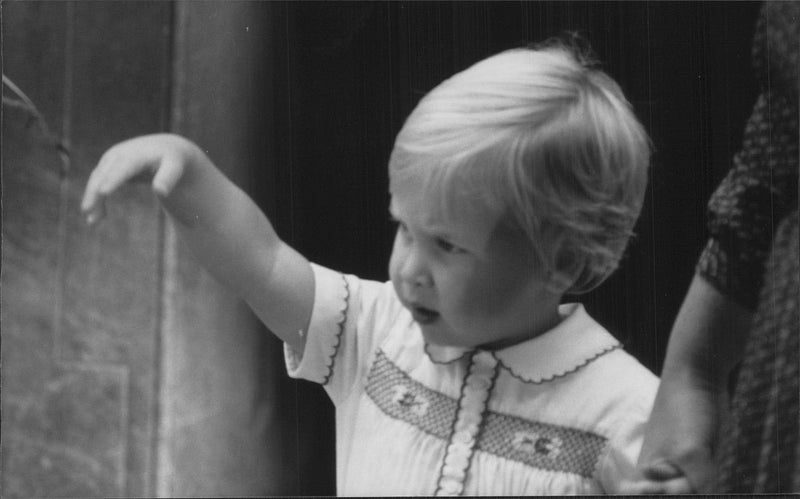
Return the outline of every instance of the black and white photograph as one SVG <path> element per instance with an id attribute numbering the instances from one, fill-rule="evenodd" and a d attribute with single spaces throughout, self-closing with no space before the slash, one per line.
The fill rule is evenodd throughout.
<path id="1" fill-rule="evenodd" d="M 678 495 L 800 494 L 800 239 L 799 228 L 800 1 L 555 0 L 234 0 L 2 0 L 2 262 L 0 278 L 0 496 L 10 498 L 141 497 Z"/>

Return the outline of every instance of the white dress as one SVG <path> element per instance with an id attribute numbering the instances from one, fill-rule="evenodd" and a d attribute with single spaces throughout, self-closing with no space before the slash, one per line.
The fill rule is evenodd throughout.
<path id="1" fill-rule="evenodd" d="M 336 407 L 337 487 L 338 495 L 538 495 L 615 493 L 623 482 L 631 479 L 658 383 L 657 378 L 622 349 L 618 341 L 597 323 L 577 303 L 558 307 L 564 320 L 549 332 L 526 342 L 495 351 L 428 348 L 415 321 L 399 301 L 391 284 L 363 280 L 314 265 L 315 301 L 305 349 L 302 355 L 285 345 L 288 374 L 323 384 Z"/>

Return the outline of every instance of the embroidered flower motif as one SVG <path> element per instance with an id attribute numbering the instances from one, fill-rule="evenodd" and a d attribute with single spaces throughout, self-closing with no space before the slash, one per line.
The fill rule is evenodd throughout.
<path id="1" fill-rule="evenodd" d="M 418 416 L 423 416 L 427 413 L 430 402 L 424 395 L 413 393 L 406 385 L 396 385 L 391 388 L 393 393 L 392 402 L 404 410 L 412 413 Z"/>
<path id="2" fill-rule="evenodd" d="M 512 443 L 513 448 L 521 452 L 529 454 L 534 454 L 553 459 L 560 453 L 563 443 L 560 438 L 553 436 L 545 436 L 537 433 L 525 432 L 515 432 Z"/>

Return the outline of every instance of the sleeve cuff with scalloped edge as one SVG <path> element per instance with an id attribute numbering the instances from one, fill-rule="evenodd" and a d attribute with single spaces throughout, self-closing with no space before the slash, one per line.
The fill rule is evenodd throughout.
<path id="1" fill-rule="evenodd" d="M 312 263 L 311 264 L 315 279 L 314 304 L 310 323 L 306 338 L 305 349 L 300 353 L 284 342 L 284 354 L 287 370 L 290 377 L 304 379 L 325 385 L 332 375 L 337 354 L 347 315 L 349 292 L 347 281 L 342 274 Z"/>

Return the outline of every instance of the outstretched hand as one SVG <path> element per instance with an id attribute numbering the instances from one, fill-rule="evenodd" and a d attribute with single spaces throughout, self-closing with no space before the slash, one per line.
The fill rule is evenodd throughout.
<path id="1" fill-rule="evenodd" d="M 138 137 L 116 144 L 103 154 L 88 180 L 81 204 L 81 209 L 88 224 L 95 224 L 105 213 L 104 203 L 105 199 L 128 181 L 143 174 L 152 175 L 152 187 L 156 194 L 162 197 L 168 197 L 185 173 L 185 166 L 199 151 L 195 145 L 180 136 L 166 134 L 158 134 Z"/>

